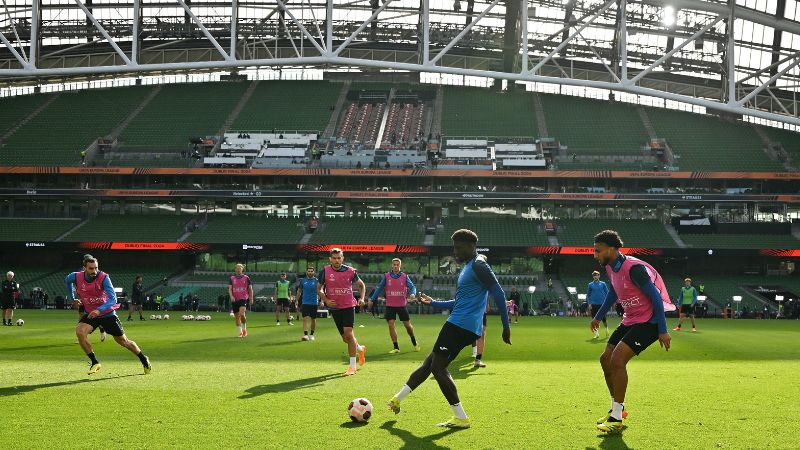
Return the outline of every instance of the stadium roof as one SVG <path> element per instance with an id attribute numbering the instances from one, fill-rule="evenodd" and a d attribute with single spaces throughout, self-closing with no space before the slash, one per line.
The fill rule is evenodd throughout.
<path id="1" fill-rule="evenodd" d="M 600 88 L 679 101 L 723 111 L 800 125 L 795 97 L 800 83 L 800 9 L 796 0 L 740 0 L 733 4 L 715 1 L 683 0 L 540 0 L 536 1 L 466 0 L 332 0 L 328 2 L 296 0 L 253 1 L 122 0 L 4 0 L 0 14 L 0 80 L 7 84 L 70 78 L 92 78 L 125 74 L 234 70 L 252 67 L 359 68 L 439 73 Z"/>

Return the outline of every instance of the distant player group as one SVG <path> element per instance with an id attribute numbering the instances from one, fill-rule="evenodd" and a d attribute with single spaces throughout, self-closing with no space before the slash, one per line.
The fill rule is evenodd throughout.
<path id="1" fill-rule="evenodd" d="M 484 367 L 481 358 L 489 295 L 493 300 L 501 317 L 503 342 L 511 345 L 510 314 L 518 318 L 519 296 L 515 288 L 507 297 L 485 257 L 476 252 L 478 236 L 470 230 L 462 229 L 452 234 L 455 258 L 464 266 L 458 276 L 455 296 L 452 300 L 438 301 L 423 293 L 418 293 L 409 275 L 401 271 L 401 259 L 395 258 L 370 297 L 368 306 L 373 307 L 381 294 L 386 300 L 385 318 L 393 346 L 389 353 L 400 353 L 395 323 L 398 318 L 403 324 L 415 352 L 420 350 L 407 308 L 407 302 L 417 300 L 427 305 L 451 311 L 429 353 L 398 392 L 388 402 L 388 408 L 396 414 L 401 411 L 401 402 L 432 375 L 453 411 L 453 417 L 437 425 L 450 428 L 470 428 L 470 421 L 460 401 L 456 387 L 448 367 L 465 346 L 474 346 L 475 367 Z M 629 361 L 656 341 L 667 351 L 671 346 L 664 312 L 675 310 L 661 276 L 650 264 L 621 252 L 624 243 L 615 231 L 605 230 L 594 236 L 594 258 L 605 268 L 611 287 L 600 281 L 600 273 L 595 271 L 587 292 L 592 316 L 590 328 L 595 338 L 599 338 L 599 324 L 603 323 L 608 337 L 606 315 L 613 306 L 620 305 L 624 311 L 622 322 L 610 336 L 599 360 L 611 399 L 609 412 L 597 421 L 597 429 L 605 433 L 625 429 L 624 421 L 628 414 L 624 404 L 628 381 L 626 366 Z M 292 324 L 289 311 L 293 297 L 298 299 L 303 321 L 303 341 L 314 341 L 318 308 L 324 305 L 332 317 L 343 342 L 348 346 L 349 362 L 345 376 L 356 375 L 357 367 L 365 364 L 366 346 L 359 344 L 354 332 L 356 306 L 365 306 L 366 287 L 353 267 L 344 264 L 344 252 L 335 247 L 329 254 L 329 262 L 317 276 L 314 268 L 309 266 L 304 277 L 298 281 L 295 297 L 291 293 L 285 273 L 276 284 L 276 325 L 280 325 L 280 312 L 286 312 L 287 324 Z M 97 259 L 88 254 L 83 257 L 83 271 L 71 273 L 65 279 L 70 300 L 80 303 L 82 310 L 76 333 L 80 345 L 90 360 L 89 375 L 101 369 L 87 336 L 99 328 L 138 357 L 146 375 L 152 371 L 151 363 L 134 341 L 128 339 L 115 312 L 119 306 L 109 275 L 99 270 Z M 228 291 L 239 338 L 247 337 L 247 309 L 254 301 L 253 286 L 239 263 L 229 281 Z M 697 302 L 697 294 L 688 278 L 680 296 L 681 318 L 676 330 L 680 330 L 684 315 L 690 315 L 696 332 L 692 307 Z"/>

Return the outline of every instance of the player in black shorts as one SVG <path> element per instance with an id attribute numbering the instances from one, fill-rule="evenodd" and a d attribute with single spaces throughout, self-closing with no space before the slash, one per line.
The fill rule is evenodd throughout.
<path id="1" fill-rule="evenodd" d="M 624 246 L 617 232 L 612 230 L 603 230 L 594 237 L 594 258 L 605 270 L 611 282 L 611 287 L 602 306 L 591 322 L 590 328 L 594 333 L 598 330 L 601 319 L 614 304 L 620 304 L 624 309 L 623 321 L 612 334 L 600 359 L 601 366 L 611 399 L 611 407 L 608 414 L 597 421 L 597 430 L 608 433 L 622 431 L 626 426 L 623 422 L 627 415 L 624 403 L 628 385 L 627 363 L 657 340 L 668 352 L 671 340 L 667 331 L 665 311 L 674 309 L 660 274 L 649 264 L 630 255 L 625 255 L 619 251 Z"/>
<path id="2" fill-rule="evenodd" d="M 145 374 L 149 374 L 152 369 L 149 359 L 140 349 L 134 341 L 128 339 L 115 311 L 119 306 L 113 286 L 108 275 L 98 269 L 98 260 L 90 255 L 84 255 L 83 263 L 84 271 L 70 273 L 65 279 L 65 283 L 68 289 L 68 300 L 74 302 L 76 290 L 82 297 L 81 302 L 88 313 L 83 314 L 76 328 L 76 333 L 81 347 L 86 353 L 90 360 L 90 367 L 88 374 L 94 374 L 100 370 L 101 365 L 96 358 L 91 345 L 88 340 L 88 335 L 100 326 L 113 337 L 116 342 L 136 355 L 142 364 Z"/>
<path id="3" fill-rule="evenodd" d="M 19 291 L 19 284 L 14 279 L 15 273 L 9 270 L 6 275 L 6 280 L 3 280 L 2 285 L 2 291 L 0 294 L 0 306 L 3 311 L 3 325 L 12 326 L 14 307 L 15 309 L 15 296 Z"/>
<path id="4" fill-rule="evenodd" d="M 280 326 L 280 312 L 285 312 L 287 324 L 290 325 L 294 325 L 290 315 L 291 305 L 293 299 L 291 293 L 291 282 L 287 279 L 287 275 L 284 271 L 280 273 L 280 278 L 276 283 L 275 287 L 276 311 L 275 309 L 276 326 Z"/>
<path id="5" fill-rule="evenodd" d="M 590 317 L 595 317 L 595 316 L 602 306 L 609 291 L 607 284 L 600 280 L 601 273 L 595 270 L 592 273 L 593 282 L 588 283 L 587 290 L 587 301 L 590 307 Z M 602 322 L 605 327 L 606 338 L 610 335 L 606 316 L 605 314 L 602 318 Z M 599 339 L 599 328 L 594 334 L 593 339 Z"/>
<path id="6" fill-rule="evenodd" d="M 132 321 L 132 316 L 135 310 L 138 310 L 139 316 L 141 321 L 146 320 L 143 316 L 143 279 L 141 275 L 138 275 L 135 279 L 132 290 L 131 300 L 129 306 L 129 314 L 127 320 Z"/>
<path id="7" fill-rule="evenodd" d="M 390 337 L 393 343 L 393 349 L 388 353 L 393 354 L 400 353 L 397 332 L 395 328 L 395 321 L 399 317 L 409 336 L 415 351 L 420 351 L 421 347 L 417 342 L 407 308 L 407 302 L 416 300 L 416 294 L 417 290 L 409 275 L 401 271 L 402 261 L 398 258 L 393 258 L 391 262 L 391 271 L 385 274 L 370 296 L 369 306 L 372 310 L 374 315 L 375 307 L 378 297 L 382 292 L 386 300 L 386 306 L 384 316 L 388 326 Z"/>

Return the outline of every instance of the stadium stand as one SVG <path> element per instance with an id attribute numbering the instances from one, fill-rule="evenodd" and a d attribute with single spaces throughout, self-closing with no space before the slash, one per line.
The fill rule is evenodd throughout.
<path id="1" fill-rule="evenodd" d="M 0 98 L 0 136 L 2 136 L 27 117 L 48 100 L 52 95 L 42 95 L 36 94 L 34 95 L 23 95 Z"/>
<path id="2" fill-rule="evenodd" d="M 101 215 L 88 220 L 84 225 L 65 236 L 62 240 L 67 242 L 84 241 L 115 241 L 164 242 L 175 241 L 186 232 L 186 226 L 191 218 L 187 216 L 167 215 Z"/>
<path id="3" fill-rule="evenodd" d="M 309 243 L 316 244 L 387 244 L 410 245 L 421 245 L 424 240 L 424 233 L 421 227 L 420 219 L 399 219 L 389 218 L 385 219 L 373 218 L 328 218 L 323 224 L 312 236 Z"/>
<path id="4" fill-rule="evenodd" d="M 81 165 L 80 153 L 97 139 L 108 134 L 139 104 L 152 88 L 138 86 L 102 90 L 98 89 L 60 92 L 59 97 L 32 119 L 19 128 L 8 140 L 2 149 L 5 165 Z"/>
<path id="5" fill-rule="evenodd" d="M 618 231 L 626 247 L 645 247 L 664 248 L 677 247 L 676 243 L 668 233 L 661 222 L 650 220 L 584 219 L 559 219 L 555 221 L 557 225 L 557 235 L 559 244 L 563 246 L 593 246 L 593 238 L 600 230 L 611 229 Z"/>
<path id="6" fill-rule="evenodd" d="M 550 136 L 559 140 L 562 145 L 568 146 L 568 152 L 585 155 L 642 155 L 641 148 L 649 138 L 635 106 L 626 104 L 567 96 L 550 95 L 540 94 Z M 588 119 L 576 124 L 576 117 L 584 117 Z M 598 168 L 594 165 L 593 170 Z"/>
<path id="7" fill-rule="evenodd" d="M 160 92 L 133 120 L 123 132 L 120 139 L 123 151 L 170 150 L 179 152 L 187 148 L 190 138 L 208 136 L 217 134 L 228 116 L 248 87 L 248 83 L 221 82 L 215 83 L 172 84 L 163 86 Z"/>
<path id="8" fill-rule="evenodd" d="M 686 244 L 696 248 L 725 249 L 761 249 L 765 248 L 782 249 L 789 249 L 800 248 L 800 240 L 791 235 L 747 234 L 681 234 L 680 237 Z"/>
<path id="9" fill-rule="evenodd" d="M 226 243 L 242 243 L 281 244 L 298 242 L 304 233 L 301 220 L 292 218 L 272 218 L 248 216 L 222 216 L 212 215 L 205 226 L 191 234 L 186 240 L 191 242 Z"/>
<path id="10" fill-rule="evenodd" d="M 770 160 L 762 151 L 763 143 L 753 128 L 748 124 L 731 123 L 711 116 L 664 109 L 647 108 L 647 112 L 659 137 L 666 139 L 677 159 L 676 164 L 681 170 L 706 171 L 780 171 L 784 170 L 779 162 Z"/>
<path id="11" fill-rule="evenodd" d="M 255 90 L 251 98 L 232 125 L 231 129 L 240 130 L 324 130 L 331 115 L 331 106 L 335 105 L 342 85 L 319 81 L 261 81 Z"/>
<path id="12" fill-rule="evenodd" d="M 0 218 L 0 241 L 51 241 L 55 239 L 80 223 L 80 219 L 58 219 L 36 218 Z"/>
<path id="13" fill-rule="evenodd" d="M 499 93 L 483 89 L 446 86 L 444 90 L 442 126 L 442 133 L 448 136 L 497 136 L 512 137 L 533 136 L 537 134 L 537 128 L 533 103 L 532 94 L 525 92 Z"/>
<path id="14" fill-rule="evenodd" d="M 450 217 L 442 220 L 443 227 L 435 234 L 434 245 L 452 245 L 451 236 L 454 231 L 461 228 L 467 228 L 474 231 L 479 237 L 478 246 L 523 246 L 548 245 L 546 236 L 541 226 L 541 222 L 509 217 L 476 217 L 454 218 Z"/>
<path id="15" fill-rule="evenodd" d="M 791 156 L 793 165 L 796 166 L 800 164 L 800 133 L 772 127 L 761 127 L 769 138 L 773 144 L 780 144 L 787 153 Z"/>

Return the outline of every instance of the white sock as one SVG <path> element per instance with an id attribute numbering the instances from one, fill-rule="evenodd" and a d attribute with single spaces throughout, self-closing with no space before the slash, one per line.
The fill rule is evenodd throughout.
<path id="1" fill-rule="evenodd" d="M 472 356 L 474 359 L 477 355 L 477 346 L 473 346 L 472 349 Z"/>
<path id="2" fill-rule="evenodd" d="M 237 328 L 240 335 L 242 332 L 242 326 L 237 326 Z"/>
<path id="3" fill-rule="evenodd" d="M 613 406 L 615 402 L 613 397 L 611 397 L 610 410 L 610 412 L 613 408 Z"/>
<path id="4" fill-rule="evenodd" d="M 624 403 L 621 403 L 613 402 L 611 416 L 613 419 L 621 421 L 622 419 L 622 413 L 624 409 Z"/>
<path id="5" fill-rule="evenodd" d="M 395 396 L 399 400 L 403 401 L 402 400 L 409 395 L 412 391 L 412 390 L 408 385 L 404 385 L 401 389 Z"/>
<path id="6" fill-rule="evenodd" d="M 350 357 L 350 368 L 356 369 L 356 357 L 354 356 L 355 357 Z"/>
<path id="7" fill-rule="evenodd" d="M 460 402 L 454 405 L 450 405 L 456 418 L 461 419 L 467 419 L 467 416 L 465 412 L 461 403 Z"/>

